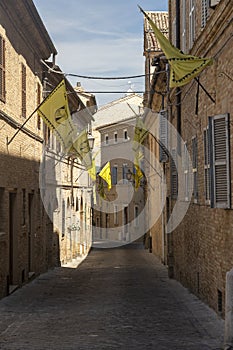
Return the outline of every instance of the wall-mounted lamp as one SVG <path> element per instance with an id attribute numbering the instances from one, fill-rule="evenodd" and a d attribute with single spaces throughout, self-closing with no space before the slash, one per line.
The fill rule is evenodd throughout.
<path id="1" fill-rule="evenodd" d="M 94 147 L 94 143 L 95 139 L 93 135 L 89 132 L 88 135 L 88 139 L 90 150 L 92 151 Z"/>

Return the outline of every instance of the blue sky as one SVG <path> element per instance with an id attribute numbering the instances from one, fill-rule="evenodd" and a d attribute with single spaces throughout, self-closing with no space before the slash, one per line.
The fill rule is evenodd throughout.
<path id="1" fill-rule="evenodd" d="M 140 12 L 137 6 L 138 3 L 144 10 L 153 11 L 167 11 L 167 0 L 120 0 L 116 1 L 98 0 L 34 0 L 34 3 L 55 46 L 58 52 L 57 63 L 64 72 L 92 76 L 126 76 L 144 74 L 143 39 L 143 16 Z M 95 94 L 96 96 L 98 105 L 102 105 L 117 98 L 124 96 L 124 92 L 132 85 L 133 91 L 143 91 L 144 87 L 144 78 L 132 79 L 130 85 L 129 80 L 106 81 L 100 80 L 96 81 L 77 78 L 68 78 L 74 86 L 79 80 L 86 91 L 122 91 L 122 94 Z"/>

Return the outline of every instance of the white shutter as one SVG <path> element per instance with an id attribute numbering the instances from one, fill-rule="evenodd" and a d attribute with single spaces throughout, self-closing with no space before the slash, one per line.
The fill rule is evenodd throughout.
<path id="1" fill-rule="evenodd" d="M 210 138 L 212 150 L 211 155 L 211 189 L 212 193 L 211 200 L 211 206 L 219 208 L 230 208 L 230 177 L 229 154 L 229 118 L 227 114 L 217 115 L 209 119 L 210 131 Z"/>
<path id="2" fill-rule="evenodd" d="M 210 0 L 210 7 L 213 7 L 217 5 L 220 1 L 221 0 Z"/>
<path id="3" fill-rule="evenodd" d="M 167 154 L 168 140 L 168 127 L 167 112 L 165 111 L 161 111 L 159 114 L 159 139 L 160 143 L 159 152 L 159 161 L 162 162 L 167 162 L 168 158 Z"/>
<path id="4" fill-rule="evenodd" d="M 177 153 L 176 149 L 172 149 L 171 152 L 171 160 L 170 164 L 171 168 L 171 197 L 174 199 L 178 198 L 177 197 L 178 191 L 178 174 L 176 166 L 177 162 Z"/>
<path id="5" fill-rule="evenodd" d="M 192 158 L 193 176 L 193 190 L 194 202 L 197 203 L 198 197 L 198 179 L 197 172 L 198 164 L 197 151 L 198 153 L 197 144 L 197 138 L 196 136 L 192 138 Z"/>
<path id="6" fill-rule="evenodd" d="M 208 5 L 209 1 L 207 0 L 202 0 L 202 10 L 201 17 L 202 15 L 201 20 L 201 27 L 204 28 L 206 24 L 209 14 L 209 7 Z"/>

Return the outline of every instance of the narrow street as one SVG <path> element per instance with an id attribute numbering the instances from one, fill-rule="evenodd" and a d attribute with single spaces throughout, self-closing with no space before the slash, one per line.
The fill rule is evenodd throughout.
<path id="1" fill-rule="evenodd" d="M 154 256 L 137 243 L 129 246 L 116 249 L 100 250 L 92 250 L 89 256 L 77 269 L 67 268 L 57 268 L 39 277 L 10 296 L 0 300 L 0 350 L 40 350 L 44 349 L 57 350 L 90 350 L 94 349 L 103 350 L 107 349 L 138 350 L 150 349 L 163 350 L 208 350 L 221 349 L 223 342 L 223 321 L 217 317 L 215 313 L 174 280 L 168 280 L 166 268 L 158 262 Z"/>

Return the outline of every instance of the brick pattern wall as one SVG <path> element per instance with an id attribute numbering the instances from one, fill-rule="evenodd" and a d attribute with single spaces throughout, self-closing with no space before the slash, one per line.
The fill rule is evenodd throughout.
<path id="1" fill-rule="evenodd" d="M 193 136 L 197 136 L 198 148 L 198 201 L 194 204 L 193 197 L 188 211 L 182 222 L 173 233 L 174 276 L 192 291 L 205 301 L 214 309 L 224 316 L 225 292 L 225 274 L 232 268 L 233 262 L 232 248 L 233 244 L 233 238 L 232 234 L 233 224 L 232 205 L 230 210 L 210 208 L 205 199 L 204 170 L 204 150 L 203 133 L 208 124 L 208 116 L 230 113 L 230 159 L 233 160 L 232 127 L 232 104 L 233 100 L 232 89 L 233 88 L 231 67 L 232 57 L 231 53 L 232 49 L 231 32 L 229 19 L 232 14 L 232 7 L 229 1 L 222 0 L 215 9 L 210 9 L 210 17 L 204 30 L 200 30 L 200 7 L 196 8 L 196 39 L 192 50 L 202 56 L 214 57 L 214 64 L 201 73 L 200 80 L 216 102 L 214 103 L 209 99 L 205 92 L 200 89 L 199 98 L 199 108 L 198 115 L 195 115 L 197 84 L 193 81 L 182 89 L 182 139 L 188 143 L 188 149 L 191 155 L 191 141 Z M 172 123 L 176 124 L 175 98 L 173 94 L 172 99 L 173 106 L 172 111 L 173 116 Z M 170 3 L 171 11 L 170 22 L 174 17 L 174 5 Z M 231 179 L 233 179 L 233 173 L 231 169 Z M 220 305 L 222 296 L 222 312 Z"/>

